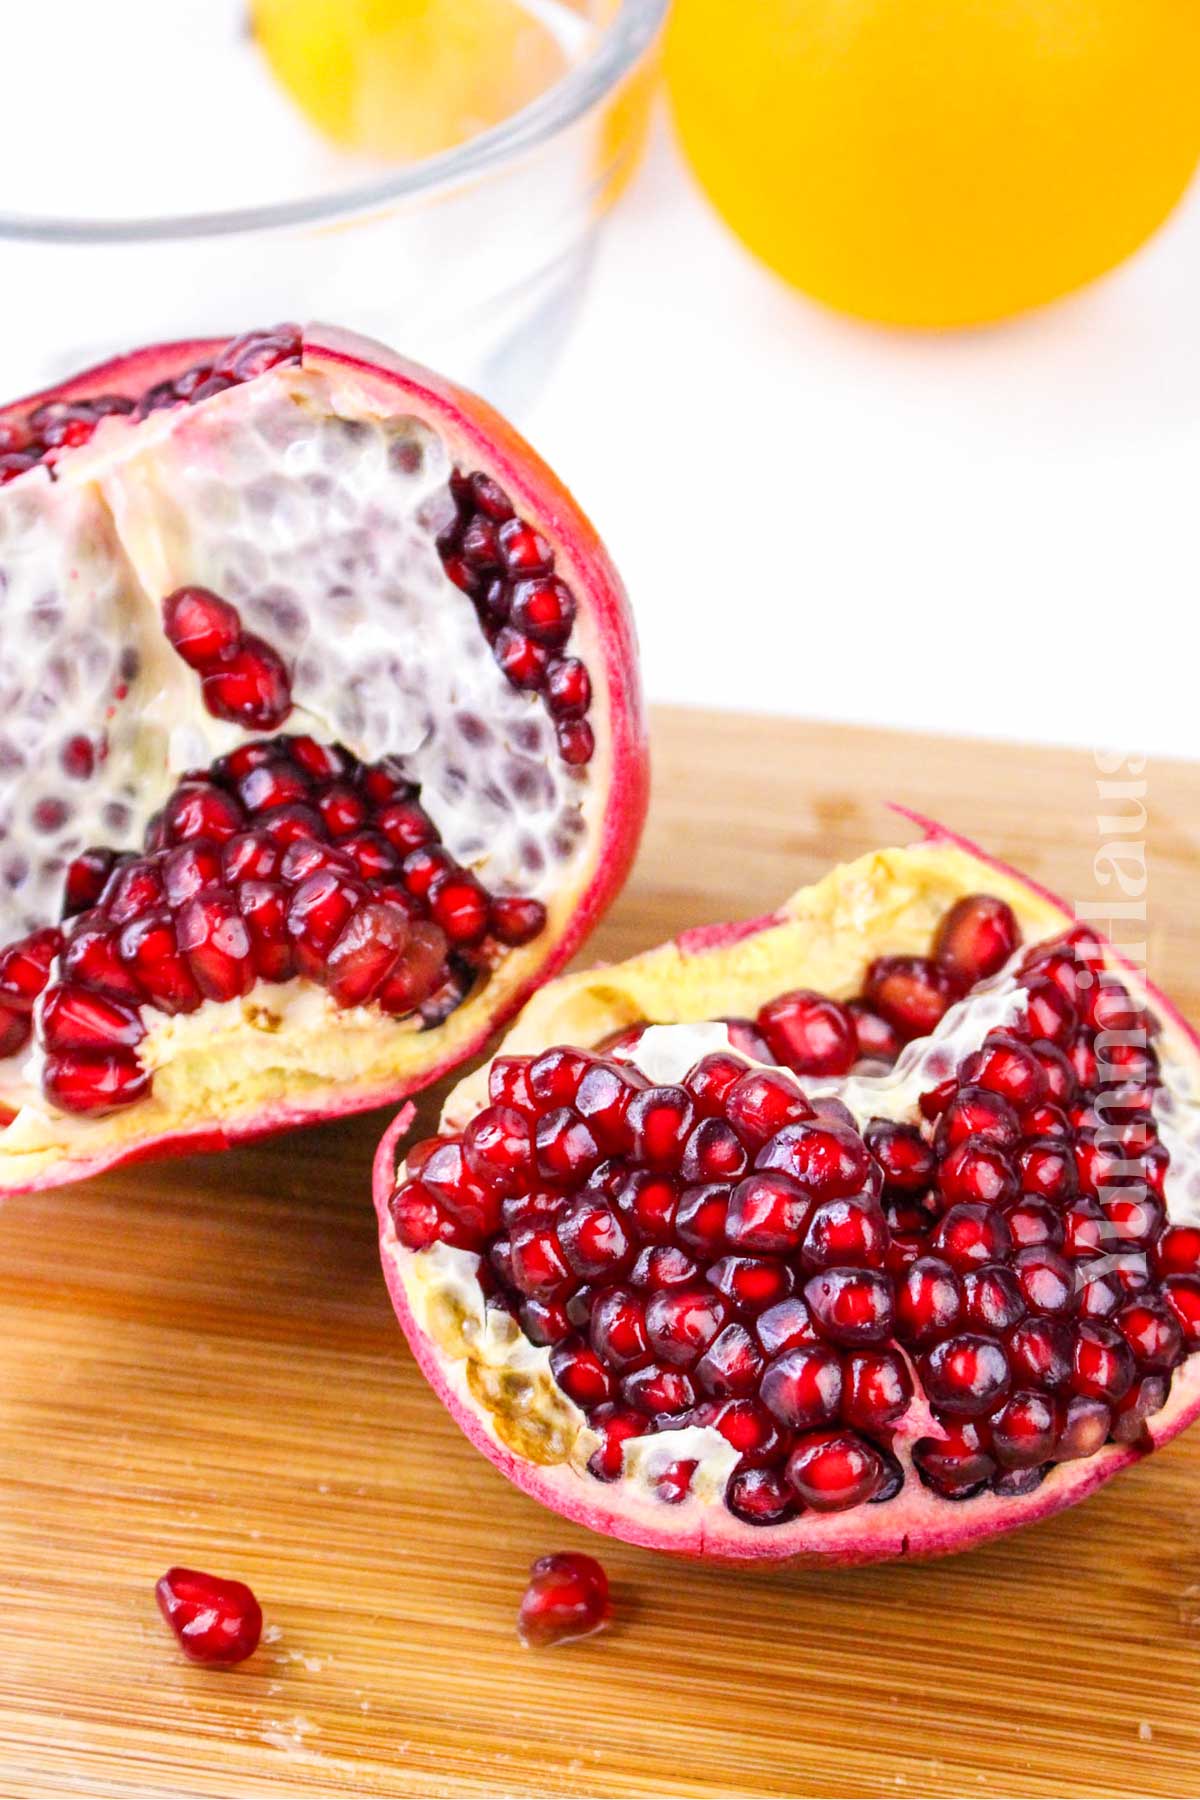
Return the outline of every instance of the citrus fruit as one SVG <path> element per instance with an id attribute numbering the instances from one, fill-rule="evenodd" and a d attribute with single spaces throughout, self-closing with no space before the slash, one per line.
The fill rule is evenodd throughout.
<path id="1" fill-rule="evenodd" d="M 547 26 L 514 0 L 251 0 L 254 34 L 277 80 L 318 131 L 348 149 L 394 160 L 416 159 L 444 150 L 499 122 L 534 99 L 566 71 L 566 53 Z"/>
<path id="2" fill-rule="evenodd" d="M 1200 153 L 1200 9 L 1185 0 L 881 0 L 755 0 L 731 30 L 726 0 L 678 0 L 667 39 L 668 81 L 682 144 L 711 200 L 746 244 L 794 285 L 834 308 L 875 320 L 926 328 L 999 319 L 1065 294 L 1119 263 L 1165 219 L 1185 189 Z"/>

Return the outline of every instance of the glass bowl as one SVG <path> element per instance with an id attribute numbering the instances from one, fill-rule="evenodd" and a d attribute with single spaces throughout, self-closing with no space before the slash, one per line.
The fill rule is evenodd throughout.
<path id="1" fill-rule="evenodd" d="M 73 37 L 67 71 L 44 66 L 61 44 L 64 21 L 58 8 L 23 9 L 26 25 L 5 45 L 8 94 L 41 94 L 38 152 L 8 193 L 32 196 L 37 209 L 0 212 L 8 328 L 0 341 L 0 395 L 12 398 L 142 342 L 228 333 L 286 318 L 321 319 L 363 330 L 489 395 L 505 411 L 520 412 L 535 393 L 577 308 L 599 222 L 631 172 L 646 130 L 657 39 L 670 0 L 525 0 L 530 12 L 570 27 L 568 72 L 523 109 L 454 149 L 403 166 L 379 167 L 324 145 L 274 86 L 241 24 L 243 0 L 150 0 L 84 1 L 64 24 Z M 126 139 L 90 138 L 105 131 L 113 92 L 132 95 Z M 53 142 L 45 130 L 45 92 L 55 92 Z M 57 36 L 38 35 L 35 20 L 53 14 Z M 80 84 L 78 97 L 60 90 L 73 69 Z"/>

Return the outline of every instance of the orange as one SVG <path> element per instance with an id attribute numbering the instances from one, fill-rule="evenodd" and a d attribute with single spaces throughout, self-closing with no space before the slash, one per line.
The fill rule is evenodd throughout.
<path id="1" fill-rule="evenodd" d="M 346 148 L 393 160 L 415 159 L 450 147 L 501 121 L 536 97 L 566 71 L 567 56 L 549 29 L 515 0 L 251 0 L 254 34 L 279 83 L 321 133 Z"/>
<path id="2" fill-rule="evenodd" d="M 1065 294 L 1119 263 L 1150 235 L 1176 205 L 1200 158 L 1200 4 L 1195 0 L 748 0 L 677 0 L 667 41 L 667 76 L 683 148 L 715 206 L 749 247 L 796 286 L 834 308 L 875 320 L 925 327 L 964 325 L 1008 316 Z"/>

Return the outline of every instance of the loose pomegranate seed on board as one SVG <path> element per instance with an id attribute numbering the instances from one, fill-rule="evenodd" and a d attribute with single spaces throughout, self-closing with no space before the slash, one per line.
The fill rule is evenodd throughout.
<path id="1" fill-rule="evenodd" d="M 530 1648 L 547 1648 L 591 1635 L 605 1628 L 611 1617 L 609 1586 L 605 1572 L 598 1560 L 581 1553 L 560 1553 L 541 1557 L 531 1566 L 530 1579 L 521 1601 L 518 1616 L 518 1633 L 523 1644 Z"/>
<path id="2" fill-rule="evenodd" d="M 247 1659 L 259 1645 L 263 1623 L 262 1609 L 250 1588 L 240 1581 L 215 1576 L 189 1568 L 175 1566 L 169 1569 L 157 1582 L 155 1592 L 159 1608 L 189 1660 L 209 1666 L 231 1666 Z"/>

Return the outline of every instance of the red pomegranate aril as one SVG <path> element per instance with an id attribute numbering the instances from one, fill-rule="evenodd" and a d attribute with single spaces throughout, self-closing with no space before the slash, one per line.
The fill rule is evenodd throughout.
<path id="1" fill-rule="evenodd" d="M 706 1350 L 727 1318 L 728 1310 L 724 1299 L 710 1287 L 673 1287 L 651 1295 L 645 1306 L 646 1333 L 651 1347 L 658 1357 L 668 1362 L 690 1365 Z"/>
<path id="2" fill-rule="evenodd" d="M 1008 1355 L 1015 1383 L 1050 1391 L 1061 1389 L 1069 1380 L 1072 1368 L 1073 1340 L 1070 1326 L 1060 1320 L 1044 1317 L 1024 1319 L 1010 1334 L 1007 1341 Z"/>
<path id="3" fill-rule="evenodd" d="M 392 902 L 368 900 L 357 907 L 330 950 L 322 980 L 339 1008 L 364 1005 L 377 996 L 411 942 L 412 936 L 407 915 Z"/>
<path id="4" fill-rule="evenodd" d="M 794 1253 L 799 1249 L 813 1203 L 801 1184 L 787 1174 L 775 1170 L 750 1174 L 733 1188 L 724 1222 L 725 1238 L 734 1249 L 748 1253 Z"/>
<path id="5" fill-rule="evenodd" d="M 451 1140 L 440 1145 L 422 1165 L 422 1179 L 437 1195 L 443 1205 L 456 1217 L 482 1237 L 495 1231 L 500 1223 L 500 1200 L 493 1190 L 476 1180 L 465 1161 L 460 1143 Z"/>
<path id="6" fill-rule="evenodd" d="M 139 987 L 159 1010 L 169 1013 L 189 1013 L 201 1006 L 202 997 L 186 962 L 179 952 L 174 923 L 169 912 L 162 908 L 137 917 L 124 926 L 117 940 L 118 956 Z"/>
<path id="7" fill-rule="evenodd" d="M 530 1121 L 536 1117 L 538 1104 L 529 1083 L 530 1063 L 527 1058 L 500 1055 L 493 1059 L 488 1071 L 488 1098 L 496 1104 L 512 1107 Z"/>
<path id="8" fill-rule="evenodd" d="M 1008 1392 L 1011 1380 L 1008 1362 L 1003 1347 L 993 1339 L 977 1333 L 960 1333 L 939 1342 L 923 1355 L 920 1365 L 922 1383 L 931 1402 L 937 1408 L 955 1416 L 978 1417 L 991 1413 Z"/>
<path id="9" fill-rule="evenodd" d="M 974 1266 L 1003 1260 L 1012 1249 L 1011 1235 L 1003 1214 L 992 1205 L 978 1201 L 952 1206 L 939 1222 L 932 1239 L 932 1248 L 957 1271 L 964 1271 Z"/>
<path id="10" fill-rule="evenodd" d="M 165 636 L 183 660 L 194 670 L 203 670 L 234 650 L 241 639 L 241 620 L 236 608 L 209 590 L 201 587 L 182 587 L 169 594 L 162 603 Z"/>
<path id="11" fill-rule="evenodd" d="M 873 1120 L 864 1133 L 864 1140 L 882 1171 L 886 1190 L 901 1194 L 921 1194 L 928 1188 L 932 1180 L 935 1166 L 934 1153 L 915 1127 L 881 1120 Z"/>
<path id="12" fill-rule="evenodd" d="M 209 667 L 200 680 L 205 707 L 213 716 L 250 730 L 267 731 L 276 729 L 284 723 L 292 709 L 290 678 L 284 662 L 269 644 L 252 634 L 243 634 L 239 646 L 218 664 Z"/>
<path id="13" fill-rule="evenodd" d="M 68 919 L 93 907 L 100 898 L 117 861 L 117 853 L 109 848 L 99 847 L 84 850 L 69 863 L 65 881 L 63 911 L 63 919 Z"/>
<path id="14" fill-rule="evenodd" d="M 1063 1109 L 1055 1104 L 1043 1102 L 1022 1115 L 1020 1121 L 1022 1135 L 1028 1138 L 1068 1139 L 1072 1134 L 1073 1129 Z"/>
<path id="15" fill-rule="evenodd" d="M 561 719 L 556 726 L 556 740 L 561 758 L 568 766 L 577 767 L 585 765 L 592 759 L 595 751 L 595 740 L 592 728 L 585 719 Z"/>
<path id="16" fill-rule="evenodd" d="M 1172 1368 L 1183 1354 L 1183 1336 L 1178 1322 L 1167 1303 L 1152 1297 L 1130 1301 L 1116 1313 L 1112 1322 L 1126 1340 L 1141 1370 L 1164 1371 Z"/>
<path id="17" fill-rule="evenodd" d="M 1025 1195 L 1003 1211 L 1014 1245 L 1019 1248 L 1047 1245 L 1056 1249 L 1062 1246 L 1064 1238 L 1062 1216 L 1050 1202 L 1035 1195 Z"/>
<path id="18" fill-rule="evenodd" d="M 837 1421 L 842 1398 L 843 1378 L 841 1360 L 836 1351 L 822 1344 L 806 1344 L 787 1350 L 770 1363 L 762 1377 L 759 1391 L 763 1403 L 777 1420 L 788 1429 L 806 1430 Z"/>
<path id="19" fill-rule="evenodd" d="M 1102 1400 L 1085 1395 L 1076 1394 L 1067 1399 L 1065 1420 L 1055 1445 L 1052 1461 L 1063 1462 L 1091 1457 L 1103 1448 L 1109 1436 L 1112 1424 L 1111 1408 Z"/>
<path id="20" fill-rule="evenodd" d="M 894 1062 L 902 1047 L 902 1040 L 894 1028 L 879 1014 L 860 1000 L 852 1000 L 846 1004 L 855 1030 L 859 1059 L 889 1064 Z"/>
<path id="21" fill-rule="evenodd" d="M 759 1312 L 787 1297 L 792 1292 L 794 1277 L 788 1264 L 770 1258 L 732 1255 L 720 1258 L 707 1269 L 707 1280 L 736 1306 L 747 1311 Z"/>
<path id="22" fill-rule="evenodd" d="M 793 1517 L 798 1507 L 796 1493 L 779 1470 L 771 1468 L 752 1468 L 733 1474 L 726 1490 L 726 1505 L 732 1514 L 747 1524 L 764 1527 L 783 1523 Z"/>
<path id="23" fill-rule="evenodd" d="M 680 1173 L 689 1181 L 735 1181 L 744 1173 L 748 1165 L 747 1153 L 735 1131 L 723 1118 L 711 1117 L 702 1120 L 694 1127 L 685 1147 Z"/>
<path id="24" fill-rule="evenodd" d="M 1143 1375 L 1113 1409 L 1112 1436 L 1115 1442 L 1139 1444 L 1146 1449 L 1153 1448 L 1153 1440 L 1145 1422 L 1165 1405 L 1169 1393 L 1170 1377 L 1162 1374 Z"/>
<path id="25" fill-rule="evenodd" d="M 877 1351 L 853 1351 L 844 1358 L 844 1390 L 841 1408 L 843 1422 L 868 1432 L 878 1431 L 898 1421 L 907 1410 L 913 1396 L 913 1381 L 903 1357 L 895 1350 L 886 1349 Z"/>
<path id="26" fill-rule="evenodd" d="M 864 997 L 906 1042 L 932 1032 L 956 996 L 956 985 L 947 972 L 929 959 L 917 956 L 883 956 L 872 962 L 867 970 L 863 986 Z"/>
<path id="27" fill-rule="evenodd" d="M 1078 1192 L 1078 1181 L 1074 1158 L 1068 1144 L 1054 1139 L 1033 1139 L 1022 1143 L 1015 1156 L 1018 1178 L 1022 1194 L 1047 1200 L 1061 1207 L 1074 1199 Z"/>
<path id="28" fill-rule="evenodd" d="M 489 912 L 489 929 L 499 942 L 510 947 L 520 947 L 536 939 L 546 927 L 547 911 L 543 903 L 536 899 L 517 896 L 492 897 Z"/>
<path id="29" fill-rule="evenodd" d="M 680 1166 L 685 1145 L 695 1122 L 695 1114 L 689 1097 L 681 1086 L 649 1087 L 636 1093 L 629 1105 L 626 1116 L 631 1138 L 632 1153 L 637 1160 L 657 1170 L 674 1170 Z"/>
<path id="30" fill-rule="evenodd" d="M 635 1171 L 615 1194 L 614 1205 L 640 1235 L 662 1242 L 669 1237 L 676 1225 L 680 1196 L 679 1188 L 674 1178 L 645 1171 Z M 719 1218 L 716 1222 L 717 1242 L 722 1238 L 726 1196 L 722 1188 Z M 702 1195 L 707 1191 L 699 1188 L 695 1193 Z"/>
<path id="31" fill-rule="evenodd" d="M 790 1174 L 815 1196 L 830 1199 L 863 1192 L 871 1180 L 872 1160 L 862 1140 L 852 1128 L 833 1122 L 814 1120 L 786 1125 L 774 1135 L 757 1155 L 755 1166 L 759 1171 L 776 1170 Z"/>
<path id="32" fill-rule="evenodd" d="M 471 876 L 461 873 L 435 877 L 428 890 L 428 901 L 434 921 L 443 931 L 452 944 L 462 947 L 473 947 L 481 942 L 487 931 L 489 920 L 489 899 L 480 884 Z"/>
<path id="33" fill-rule="evenodd" d="M 680 1248 L 672 1244 L 656 1244 L 647 1246 L 639 1252 L 630 1270 L 629 1279 L 635 1287 L 651 1290 L 692 1284 L 702 1277 L 699 1265 Z"/>
<path id="34" fill-rule="evenodd" d="M 879 1266 L 883 1261 L 889 1242 L 889 1231 L 878 1201 L 871 1195 L 858 1195 L 820 1202 L 810 1213 L 801 1247 L 801 1257 L 805 1268 L 810 1270 L 839 1265 Z"/>
<path id="35" fill-rule="evenodd" d="M 1037 1103 L 1046 1095 L 1047 1079 L 1044 1070 L 1029 1048 L 1010 1036 L 993 1032 L 985 1042 L 983 1047 L 966 1058 L 959 1068 L 960 1079 L 966 1084 L 996 1093 L 1018 1112 Z"/>
<path id="36" fill-rule="evenodd" d="M 939 1115 L 935 1141 L 938 1154 L 942 1156 L 964 1144 L 968 1138 L 987 1142 L 1001 1149 L 1010 1149 L 1020 1140 L 1021 1129 L 1017 1111 L 1001 1096 L 980 1086 L 969 1084 L 958 1089 Z"/>
<path id="37" fill-rule="evenodd" d="M 997 973 L 1011 958 L 1021 941 L 1021 934 L 1012 910 L 1005 902 L 986 894 L 972 894 L 961 898 L 943 915 L 934 937 L 932 948 L 933 958 L 952 978 L 958 987 L 964 990 Z"/>
<path id="38" fill-rule="evenodd" d="M 561 649 L 569 637 L 575 618 L 575 601 L 570 591 L 561 581 L 549 577 L 520 580 L 513 589 L 509 615 L 513 626 L 538 644 L 553 649 Z"/>
<path id="39" fill-rule="evenodd" d="M 784 1075 L 765 1070 L 754 1070 L 743 1073 L 726 1091 L 724 1102 L 725 1115 L 744 1141 L 752 1148 L 762 1145 L 788 1124 L 811 1119 L 813 1114 L 811 1105 L 799 1086 Z"/>
<path id="40" fill-rule="evenodd" d="M 968 1270 L 963 1277 L 963 1323 L 969 1330 L 1005 1335 L 1025 1316 L 1027 1308 L 1019 1283 L 1011 1271 L 1003 1265 L 986 1266 Z"/>
<path id="41" fill-rule="evenodd" d="M 632 1133 L 627 1116 L 630 1104 L 638 1088 L 632 1072 L 628 1073 L 610 1062 L 595 1062 L 586 1070 L 578 1085 L 574 1102 L 575 1109 L 587 1123 L 597 1143 L 606 1154 L 617 1155 L 627 1152 L 632 1146 Z"/>
<path id="42" fill-rule="evenodd" d="M 553 1227 L 546 1225 L 530 1225 L 514 1233 L 511 1242 L 511 1261 L 512 1279 L 528 1298 L 553 1299 L 559 1296 L 570 1282 L 572 1274 Z"/>
<path id="43" fill-rule="evenodd" d="M 1038 977 L 1026 982 L 1027 994 L 1025 1028 L 1031 1039 L 1043 1040 L 1056 1047 L 1065 1046 L 1071 1041 L 1078 1027 L 1078 1015 L 1072 1003 L 1054 982 L 1043 977 Z"/>
<path id="44" fill-rule="evenodd" d="M 948 1263 L 935 1257 L 921 1256 L 911 1263 L 898 1286 L 895 1303 L 897 1336 L 905 1343 L 925 1344 L 954 1330 L 962 1318 L 963 1292 L 959 1277 Z"/>
<path id="45" fill-rule="evenodd" d="M 390 1198 L 389 1209 L 399 1242 L 411 1250 L 423 1250 L 438 1241 L 466 1249 L 478 1248 L 479 1236 L 448 1213 L 436 1195 L 419 1180 L 415 1179 L 403 1183 Z"/>
<path id="46" fill-rule="evenodd" d="M 216 1577 L 188 1568 L 172 1567 L 157 1581 L 155 1592 L 160 1611 L 189 1660 L 208 1665 L 227 1666 L 242 1662 L 252 1654 L 260 1642 L 263 1622 L 261 1608 L 250 1587 L 239 1581 Z"/>
<path id="47" fill-rule="evenodd" d="M 246 880 L 238 888 L 238 905 L 249 935 L 251 955 L 258 977 L 269 982 L 284 982 L 295 973 L 296 963 L 293 945 L 287 929 L 289 892 L 282 884 L 270 881 Z"/>
<path id="48" fill-rule="evenodd" d="M 583 1076 L 594 1066 L 596 1059 L 589 1054 L 566 1047 L 556 1047 L 543 1052 L 532 1061 L 528 1069 L 528 1085 L 534 1100 L 546 1107 L 569 1107 L 574 1105 Z"/>
<path id="49" fill-rule="evenodd" d="M 102 1115 L 143 1097 L 149 1089 L 150 1077 L 130 1051 L 113 1051 L 100 1054 L 69 1051 L 47 1055 L 43 1073 L 43 1088 L 48 1097 L 65 1111 L 88 1115 Z"/>
<path id="50" fill-rule="evenodd" d="M 506 1195 L 527 1192 L 533 1183 L 535 1161 L 528 1120 L 523 1115 L 510 1107 L 492 1106 L 477 1114 L 463 1133 L 463 1152 L 466 1163 L 476 1177 Z"/>
<path id="51" fill-rule="evenodd" d="M 841 1511 L 868 1501 L 883 1483 L 885 1472 L 883 1460 L 876 1447 L 850 1431 L 821 1433 L 799 1438 L 787 1462 L 787 1478 L 804 1504 L 818 1512 Z"/>
<path id="52" fill-rule="evenodd" d="M 619 1479 L 622 1473 L 623 1445 L 632 1438 L 640 1437 L 653 1429 L 643 1415 L 633 1410 L 612 1405 L 605 1405 L 598 1409 L 589 1422 L 602 1441 L 588 1460 L 588 1471 L 598 1480 L 609 1482 Z"/>
<path id="53" fill-rule="evenodd" d="M 783 994 L 762 1006 L 756 1020 L 775 1060 L 799 1073 L 823 1077 L 847 1074 L 858 1057 L 858 1043 L 852 1019 L 844 1005 L 812 990 L 800 989 Z"/>
<path id="54" fill-rule="evenodd" d="M 42 1013 L 42 1040 L 49 1051 L 103 1052 L 112 1049 L 133 1049 L 145 1037 L 145 1028 L 137 1012 L 121 1002 L 73 984 L 55 984 L 48 991 Z"/>
<path id="55" fill-rule="evenodd" d="M 724 1111 L 726 1102 L 733 1088 L 746 1075 L 746 1066 L 742 1059 L 732 1054 L 717 1052 L 704 1057 L 692 1068 L 684 1079 L 683 1086 L 690 1097 L 697 1113 L 703 1117 L 716 1116 Z"/>
<path id="56" fill-rule="evenodd" d="M 1163 1297 L 1174 1315 L 1181 1329 L 1186 1347 L 1190 1351 L 1200 1346 L 1200 1277 L 1184 1274 L 1172 1274 L 1165 1279 L 1162 1286 Z"/>
<path id="57" fill-rule="evenodd" d="M 1043 1464 L 1051 1457 L 1064 1420 L 1059 1407 L 1043 1393 L 1022 1390 L 1013 1394 L 992 1422 L 991 1433 L 993 1451 L 1001 1466 L 1008 1469 L 1030 1468 Z"/>
<path id="58" fill-rule="evenodd" d="M 1155 1271 L 1161 1276 L 1180 1274 L 1194 1275 L 1200 1272 L 1200 1226 L 1170 1226 L 1160 1236 L 1155 1246 L 1153 1256 Z"/>
<path id="59" fill-rule="evenodd" d="M 295 803 L 307 803 L 312 786 L 302 771 L 289 761 L 282 758 L 258 763 L 237 781 L 238 796 L 248 813 L 254 815 Z M 321 809 L 330 792 L 336 793 L 336 788 L 317 798 L 315 804 L 327 828 L 330 823 Z"/>
<path id="60" fill-rule="evenodd" d="M 222 893 L 211 893 L 190 900 L 181 908 L 176 923 L 177 942 L 199 991 L 207 999 L 223 1003 L 249 993 L 255 979 L 249 933 L 233 899 Z"/>
<path id="61" fill-rule="evenodd" d="M 1123 1337 L 1112 1326 L 1100 1321 L 1084 1320 L 1076 1328 L 1070 1384 L 1074 1392 L 1088 1398 L 1098 1399 L 1110 1405 L 1119 1400 L 1129 1389 L 1135 1374 L 1134 1357 Z"/>
<path id="62" fill-rule="evenodd" d="M 999 1147 L 975 1135 L 966 1138 L 939 1163 L 936 1182 L 948 1206 L 977 1203 L 1002 1208 L 1016 1197 L 1020 1188 L 1010 1160 Z"/>
<path id="63" fill-rule="evenodd" d="M 606 1626 L 612 1613 L 607 1578 L 601 1565 L 592 1557 L 577 1553 L 563 1553 L 540 1558 L 533 1563 L 518 1614 L 518 1634 L 524 1646 L 543 1649 L 591 1635 Z"/>
<path id="64" fill-rule="evenodd" d="M 1047 1246 L 1016 1250 L 1012 1260 L 1012 1269 L 1029 1310 L 1050 1317 L 1067 1317 L 1074 1311 L 1077 1303 L 1076 1281 L 1072 1263 Z"/>
<path id="65" fill-rule="evenodd" d="M 589 1345 L 577 1341 L 555 1344 L 550 1360 L 550 1368 L 559 1387 L 577 1405 L 586 1411 L 612 1400 L 614 1392 L 614 1383 L 611 1373 Z"/>
<path id="66" fill-rule="evenodd" d="M 495 660 L 508 680 L 517 688 L 527 690 L 539 688 L 544 681 L 550 654 L 544 645 L 511 625 L 504 625 L 498 633 L 494 645 Z"/>
<path id="67" fill-rule="evenodd" d="M 649 1362 L 640 1365 L 623 1376 L 620 1385 L 621 1397 L 625 1404 L 637 1408 L 649 1417 L 657 1419 L 674 1417 L 691 1410 L 696 1404 L 697 1394 L 690 1377 L 680 1368 Z"/>
<path id="68" fill-rule="evenodd" d="M 587 1124 L 571 1108 L 559 1107 L 539 1118 L 535 1130 L 535 1144 L 537 1167 L 541 1175 L 553 1181 L 568 1183 L 578 1183 L 584 1180 L 600 1160 L 601 1152 Z"/>
<path id="69" fill-rule="evenodd" d="M 201 780 L 182 784 L 167 801 L 162 814 L 162 826 L 165 844 L 177 844 L 197 840 L 221 843 L 244 831 L 246 822 L 242 810 L 235 800 L 217 787 Z M 118 917 L 106 895 L 104 903 L 112 916 Z"/>
<path id="70" fill-rule="evenodd" d="M 763 1356 L 744 1325 L 735 1321 L 724 1326 L 696 1363 L 693 1376 L 699 1390 L 710 1397 L 721 1398 L 749 1395 L 757 1391 L 764 1364 Z"/>
<path id="71" fill-rule="evenodd" d="M 559 720 L 581 720 L 591 703 L 591 682 L 584 664 L 578 658 L 558 658 L 551 661 L 546 672 L 544 691 L 546 703 L 552 715 Z"/>
<path id="72" fill-rule="evenodd" d="M 962 1418 L 945 1421 L 943 1437 L 918 1439 L 912 1449 L 913 1461 L 923 1482 L 947 1498 L 962 1499 L 974 1493 L 995 1475 L 997 1465 L 990 1452 L 990 1434 L 983 1422 Z"/>
<path id="73" fill-rule="evenodd" d="M 367 897 L 367 891 L 358 880 L 344 875 L 336 869 L 326 869 L 307 878 L 292 892 L 287 914 L 287 931 L 294 948 L 297 972 L 319 982 L 326 968 L 330 951 L 356 909 Z"/>
<path id="74" fill-rule="evenodd" d="M 894 1307 L 892 1287 L 887 1278 L 876 1270 L 851 1268 L 832 1268 L 812 1276 L 804 1286 L 803 1295 L 818 1330 L 832 1342 L 849 1347 L 882 1342 L 890 1333 L 893 1325 Z"/>
<path id="75" fill-rule="evenodd" d="M 1111 1229 L 1097 1201 L 1087 1196 L 1077 1196 L 1063 1215 L 1064 1232 L 1063 1253 L 1070 1258 L 1094 1256 L 1109 1247 Z"/>
<path id="76" fill-rule="evenodd" d="M 581 1321 L 573 1317 L 561 1302 L 542 1298 L 529 1298 L 520 1306 L 518 1316 L 523 1333 L 535 1346 L 550 1347 L 568 1338 Z"/>
<path id="77" fill-rule="evenodd" d="M 649 1350 L 644 1310 L 640 1298 L 630 1290 L 619 1286 L 603 1289 L 597 1296 L 589 1320 L 590 1345 L 608 1366 L 619 1371 L 645 1358 Z"/>
<path id="78" fill-rule="evenodd" d="M 794 1295 L 763 1312 L 754 1322 L 755 1335 L 765 1355 L 770 1358 L 801 1344 L 818 1342 L 819 1338 L 806 1303 L 800 1296 Z"/>
<path id="79" fill-rule="evenodd" d="M 1100 1197 L 1100 1208 L 1109 1226 L 1108 1245 L 1115 1250 L 1137 1249 L 1156 1241 L 1165 1221 L 1165 1208 L 1162 1202 L 1143 1192 L 1106 1189 Z"/>
<path id="80" fill-rule="evenodd" d="M 74 919 L 69 938 L 62 951 L 61 972 L 64 979 L 75 980 L 87 987 L 141 1005 L 146 996 L 118 956 L 118 932 L 108 924 L 106 917 L 99 908 Z M 6 997 L 5 1004 L 16 1004 Z"/>
<path id="81" fill-rule="evenodd" d="M 548 573 L 553 564 L 553 555 L 545 539 L 523 520 L 513 517 L 511 507 L 496 536 L 500 555 L 507 573 L 515 576 Z"/>

